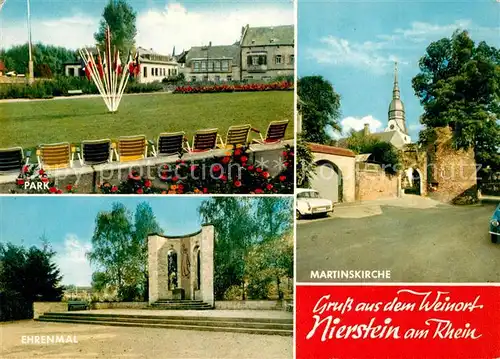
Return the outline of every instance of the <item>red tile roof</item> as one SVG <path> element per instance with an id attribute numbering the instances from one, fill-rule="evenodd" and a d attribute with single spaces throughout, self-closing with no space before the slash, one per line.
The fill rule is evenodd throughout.
<path id="1" fill-rule="evenodd" d="M 313 143 L 308 143 L 309 146 L 312 152 L 328 154 L 341 156 L 350 157 L 355 157 L 355 153 L 352 151 L 348 149 L 343 148 L 324 145 Z"/>

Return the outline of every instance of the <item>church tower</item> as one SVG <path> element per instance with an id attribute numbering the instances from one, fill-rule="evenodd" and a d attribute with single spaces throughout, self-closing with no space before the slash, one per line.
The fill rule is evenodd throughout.
<path id="1" fill-rule="evenodd" d="M 389 107 L 388 114 L 388 125 L 384 132 L 396 131 L 400 134 L 402 138 L 405 143 L 410 143 L 411 141 L 406 127 L 405 116 L 405 112 L 404 105 L 400 98 L 400 92 L 398 82 L 398 74 L 397 61 L 395 64 L 394 80 L 392 100 Z"/>

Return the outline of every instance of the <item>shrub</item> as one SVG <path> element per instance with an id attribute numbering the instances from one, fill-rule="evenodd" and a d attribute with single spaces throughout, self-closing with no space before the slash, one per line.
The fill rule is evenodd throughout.
<path id="1" fill-rule="evenodd" d="M 239 84 L 225 84 L 203 85 L 194 85 L 180 86 L 175 89 L 174 93 L 188 94 L 193 93 L 209 93 L 232 92 L 264 91 L 278 91 L 293 90 L 293 82 L 282 81 L 282 82 L 265 83 Z"/>

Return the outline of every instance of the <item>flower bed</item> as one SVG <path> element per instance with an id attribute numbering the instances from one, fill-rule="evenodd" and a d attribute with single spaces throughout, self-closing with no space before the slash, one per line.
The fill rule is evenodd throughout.
<path id="1" fill-rule="evenodd" d="M 281 172 L 273 178 L 265 167 L 249 163 L 249 156 L 246 148 L 238 148 L 221 158 L 213 158 L 209 160 L 188 162 L 181 159 L 174 164 L 161 165 L 158 169 L 157 177 L 162 184 L 156 187 L 153 183 L 154 178 L 147 178 L 134 171 L 130 172 L 127 179 L 118 185 L 113 185 L 106 181 L 99 186 L 101 193 L 108 194 L 229 194 L 288 194 L 293 193 L 293 177 L 294 153 L 288 145 L 282 154 Z"/>
<path id="2" fill-rule="evenodd" d="M 234 85 L 230 84 L 213 85 L 189 86 L 191 85 L 184 86 L 180 86 L 175 89 L 174 93 L 188 94 L 195 93 L 208 93 L 231 92 L 238 92 L 261 91 L 278 91 L 293 90 L 293 82 L 281 81 L 283 82 L 278 82 L 262 84 L 238 84 Z"/>
<path id="3" fill-rule="evenodd" d="M 53 194 L 72 193 L 76 193 L 76 185 L 68 184 L 62 189 L 57 187 L 54 179 L 49 177 L 45 170 L 43 168 L 39 168 L 38 164 L 23 165 L 21 172 L 16 180 L 16 184 L 21 193 L 38 194 L 48 193 Z"/>

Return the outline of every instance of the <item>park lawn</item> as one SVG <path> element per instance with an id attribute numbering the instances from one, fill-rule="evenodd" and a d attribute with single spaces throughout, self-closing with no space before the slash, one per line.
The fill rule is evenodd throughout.
<path id="1" fill-rule="evenodd" d="M 217 128 L 224 138 L 229 125 L 249 124 L 265 133 L 270 120 L 291 119 L 286 134 L 287 139 L 293 138 L 293 91 L 272 91 L 267 92 L 218 93 L 214 94 L 173 94 L 163 93 L 132 95 L 124 95 L 117 113 L 109 114 L 101 97 L 64 99 L 20 102 L 0 102 L 0 148 L 15 146 L 31 149 L 42 143 L 69 142 L 76 145 L 83 140 L 108 138 L 116 139 L 120 136 L 138 135 L 142 134 L 151 140 L 156 139 L 160 132 L 185 131 L 191 143 L 192 136 L 197 129 Z"/>

